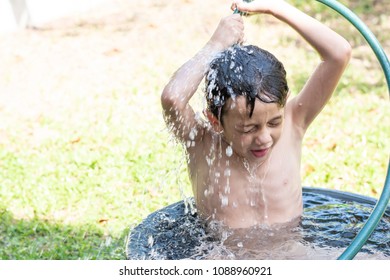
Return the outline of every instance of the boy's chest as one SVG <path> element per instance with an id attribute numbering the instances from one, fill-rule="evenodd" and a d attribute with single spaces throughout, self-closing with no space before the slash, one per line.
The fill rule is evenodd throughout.
<path id="1" fill-rule="evenodd" d="M 268 164 L 257 170 L 244 172 L 238 169 L 230 168 L 228 182 L 230 186 L 230 192 L 238 196 L 247 196 L 258 195 L 277 196 L 288 191 L 292 188 L 296 188 L 297 184 L 300 185 L 300 168 L 298 163 L 288 162 L 281 160 L 277 162 L 275 158 L 272 162 L 272 159 Z"/>
<path id="2" fill-rule="evenodd" d="M 219 164 L 211 166 L 203 171 L 204 180 L 203 185 L 207 188 L 211 188 L 213 193 L 217 196 L 228 196 L 232 199 L 248 202 L 252 199 L 256 200 L 269 198 L 270 199 L 277 199 L 283 197 L 288 197 L 289 193 L 299 187 L 300 189 L 300 167 L 299 160 L 294 156 L 286 157 L 281 153 L 275 153 L 261 165 L 257 167 L 246 166 L 242 163 L 241 165 L 230 162 L 230 164 Z"/>
<path id="3" fill-rule="evenodd" d="M 253 176 L 247 173 L 231 168 L 230 173 L 230 177 L 218 177 L 219 183 L 213 185 L 213 192 L 205 198 L 207 199 L 215 209 L 219 209 L 217 213 L 225 213 L 226 217 L 237 219 L 241 217 L 245 217 L 245 219 L 262 221 L 262 219 L 269 219 L 269 221 L 280 221 L 285 219 L 283 217 L 291 215 L 286 213 L 298 213 L 301 205 L 301 184 L 298 167 L 291 165 L 285 165 L 283 169 L 270 166 L 266 172 L 260 172 Z M 241 212 L 241 215 L 236 214 Z"/>

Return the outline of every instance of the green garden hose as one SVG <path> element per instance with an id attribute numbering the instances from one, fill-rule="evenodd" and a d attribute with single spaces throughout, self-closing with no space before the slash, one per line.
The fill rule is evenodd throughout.
<path id="1" fill-rule="evenodd" d="M 377 203 L 370 216 L 355 238 L 342 254 L 337 258 L 340 260 L 348 260 L 353 259 L 360 250 L 375 229 L 383 215 L 389 202 L 390 196 L 390 162 L 389 160 L 386 179 L 384 185 L 381 195 Z M 331 8 L 340 14 L 352 24 L 362 35 L 371 47 L 380 63 L 386 78 L 389 94 L 390 96 L 390 63 L 383 49 L 377 39 L 365 24 L 350 10 L 335 0 L 316 0 Z"/>

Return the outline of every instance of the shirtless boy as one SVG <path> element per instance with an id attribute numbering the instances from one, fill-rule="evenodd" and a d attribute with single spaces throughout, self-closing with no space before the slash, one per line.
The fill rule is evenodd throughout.
<path id="1" fill-rule="evenodd" d="M 351 47 L 345 39 L 324 25 L 284 1 L 278 0 L 257 0 L 250 3 L 235 1 L 231 8 L 244 12 L 269 14 L 289 25 L 309 43 L 319 55 L 319 63 L 299 94 L 287 101 L 288 91 L 285 71 L 282 64 L 271 54 L 254 46 L 241 46 L 244 36 L 243 20 L 239 14 L 230 15 L 222 19 L 209 41 L 195 56 L 178 69 L 164 89 L 161 98 L 165 119 L 175 135 L 185 145 L 188 158 L 188 166 L 197 209 L 201 217 L 207 221 L 219 221 L 232 228 L 246 228 L 258 225 L 271 225 L 286 223 L 299 217 L 303 211 L 300 169 L 302 140 L 308 127 L 326 104 L 334 91 L 350 57 Z M 206 82 L 206 98 L 208 106 L 205 110 L 206 123 L 200 119 L 188 103 L 204 77 Z"/>

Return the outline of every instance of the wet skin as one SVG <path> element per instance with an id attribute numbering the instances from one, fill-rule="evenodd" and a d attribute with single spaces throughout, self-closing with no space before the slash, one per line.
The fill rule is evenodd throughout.
<path id="1" fill-rule="evenodd" d="M 291 126 L 291 116 L 289 108 L 280 108 L 276 103 L 268 104 L 256 100 L 252 117 L 250 117 L 244 97 L 237 97 L 235 101 L 231 100 L 226 104 L 227 110 L 223 115 L 221 123 L 210 120 L 214 127 L 204 130 L 203 140 L 187 150 L 189 157 L 189 168 L 198 210 L 201 216 L 208 221 L 218 220 L 233 228 L 244 228 L 262 224 L 284 223 L 292 220 L 302 214 L 302 204 L 300 174 L 301 134 Z M 227 153 L 228 149 L 233 149 L 233 153 Z"/>

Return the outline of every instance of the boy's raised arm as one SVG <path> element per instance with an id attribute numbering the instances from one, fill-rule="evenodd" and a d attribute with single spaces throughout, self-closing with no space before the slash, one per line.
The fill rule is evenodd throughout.
<path id="1" fill-rule="evenodd" d="M 191 59 L 178 69 L 164 89 L 162 93 L 161 98 L 164 116 L 168 125 L 172 130 L 177 138 L 183 141 L 200 139 L 202 136 L 202 131 L 199 131 L 200 127 L 195 118 L 195 114 L 189 103 L 190 99 L 196 91 L 206 72 L 209 64 L 216 54 L 236 43 L 242 41 L 243 37 L 243 22 L 241 16 L 236 14 L 228 16 L 222 19 L 208 43 Z"/>
<path id="2" fill-rule="evenodd" d="M 294 123 L 304 132 L 310 124 L 327 103 L 335 89 L 338 83 L 340 78 L 346 67 L 350 58 L 351 48 L 350 44 L 341 36 L 320 22 L 309 16 L 282 0 L 257 0 L 250 3 L 245 3 L 241 1 L 236 1 L 237 8 L 242 11 L 272 14 L 274 16 L 292 27 L 317 51 L 321 58 L 320 62 L 298 96 L 289 102 L 292 109 Z"/>

